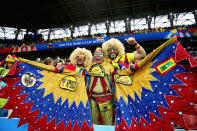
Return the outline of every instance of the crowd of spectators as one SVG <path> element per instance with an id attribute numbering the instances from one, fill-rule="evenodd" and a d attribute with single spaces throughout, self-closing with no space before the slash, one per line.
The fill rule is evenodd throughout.
<path id="1" fill-rule="evenodd" d="M 61 58 L 58 56 L 55 58 L 48 57 L 43 59 L 44 58 L 36 58 L 35 61 L 41 63 L 52 66 L 57 67 L 64 67 L 69 64 L 70 64 L 70 60 L 65 58 L 66 59 Z"/>
<path id="2" fill-rule="evenodd" d="M 169 31 L 175 29 L 186 29 L 188 30 L 193 29 L 197 29 L 197 26 L 195 25 L 191 25 L 187 26 L 183 25 L 181 26 L 171 27 L 159 28 L 143 29 L 133 30 L 130 32 L 122 32 L 106 33 L 90 35 L 85 35 L 74 37 L 67 37 L 49 40 L 45 40 L 42 38 L 36 41 L 32 41 L 18 40 L 1 40 L 0 38 L 0 49 L 3 48 L 11 48 L 25 46 L 33 46 L 37 44 L 54 43 L 66 41 L 70 41 L 83 40 L 101 37 L 120 37 L 124 35 L 144 34 L 148 33 L 161 32 Z"/>
<path id="3" fill-rule="evenodd" d="M 64 38 L 54 39 L 50 41 L 47 42 L 55 43 L 56 42 L 69 41 L 84 40 L 89 39 L 101 37 L 120 37 L 124 35 L 128 35 L 141 34 L 151 33 L 160 32 L 164 32 L 169 31 L 175 29 L 186 29 L 188 30 L 193 29 L 197 29 L 197 26 L 195 25 L 191 25 L 187 26 L 183 25 L 181 26 L 169 27 L 161 28 L 163 27 L 159 28 L 143 29 L 139 29 L 133 30 L 130 32 L 122 32 L 106 33 L 102 33 L 102 34 L 100 33 L 92 35 L 84 35 L 75 37 L 71 38 L 73 37 Z"/>

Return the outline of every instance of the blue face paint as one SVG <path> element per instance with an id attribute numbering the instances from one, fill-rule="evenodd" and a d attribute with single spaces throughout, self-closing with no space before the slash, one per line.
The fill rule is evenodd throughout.
<path id="1" fill-rule="evenodd" d="M 102 58 L 103 57 L 104 57 L 103 53 L 101 52 L 95 52 L 94 55 L 94 57 L 97 57 L 98 56 Z"/>

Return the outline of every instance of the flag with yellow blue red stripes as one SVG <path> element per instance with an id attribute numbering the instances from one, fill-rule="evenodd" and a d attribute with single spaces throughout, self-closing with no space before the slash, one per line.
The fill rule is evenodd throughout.
<path id="1" fill-rule="evenodd" d="M 197 68 L 197 63 L 175 38 L 174 36 L 173 38 L 162 45 L 155 50 L 151 53 L 140 62 L 138 64 L 139 69 L 133 73 L 129 68 L 125 70 L 117 72 L 120 76 L 123 75 L 132 76 L 131 78 L 132 83 L 128 84 L 116 82 L 116 95 L 117 99 L 116 106 L 116 119 L 115 128 L 117 131 L 122 130 L 131 130 L 135 131 L 150 130 L 174 130 L 174 124 L 187 130 L 190 129 L 197 129 L 197 110 L 196 106 L 197 102 L 197 73 L 196 66 Z"/>
<path id="2" fill-rule="evenodd" d="M 93 123 L 92 125 L 90 106 L 87 95 L 85 85 L 84 76 L 81 71 L 80 73 L 74 71 L 70 71 L 65 69 L 62 73 L 57 73 L 53 72 L 54 67 L 46 65 L 25 59 L 19 58 L 19 61 L 17 63 L 17 69 L 15 75 L 9 75 L 2 78 L 2 80 L 7 84 L 4 88 L 0 90 L 1 93 L 0 97 L 9 99 L 7 103 L 2 109 L 12 109 L 13 111 L 9 118 L 20 117 L 19 126 L 28 123 L 28 130 L 89 130 L 93 130 Z"/>

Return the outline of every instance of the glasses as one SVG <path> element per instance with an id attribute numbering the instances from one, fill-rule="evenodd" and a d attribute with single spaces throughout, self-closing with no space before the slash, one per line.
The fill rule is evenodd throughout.
<path id="1" fill-rule="evenodd" d="M 94 57 L 100 56 L 101 57 L 105 56 L 104 55 L 103 53 L 94 53 Z"/>
<path id="2" fill-rule="evenodd" d="M 108 52 L 114 50 L 112 51 L 117 51 L 117 49 L 113 48 L 108 48 L 107 50 Z"/>
<path id="3" fill-rule="evenodd" d="M 81 57 L 85 57 L 85 55 L 81 54 L 77 55 L 77 56 Z"/>

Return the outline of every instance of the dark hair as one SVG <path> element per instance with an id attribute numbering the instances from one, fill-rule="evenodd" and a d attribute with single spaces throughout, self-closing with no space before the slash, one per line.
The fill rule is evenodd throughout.
<path id="1" fill-rule="evenodd" d="M 65 63 L 63 59 L 61 59 L 57 62 L 59 63 L 63 63 L 64 64 Z"/>
<path id="2" fill-rule="evenodd" d="M 49 57 L 44 60 L 44 64 L 48 65 L 54 61 Z"/>

